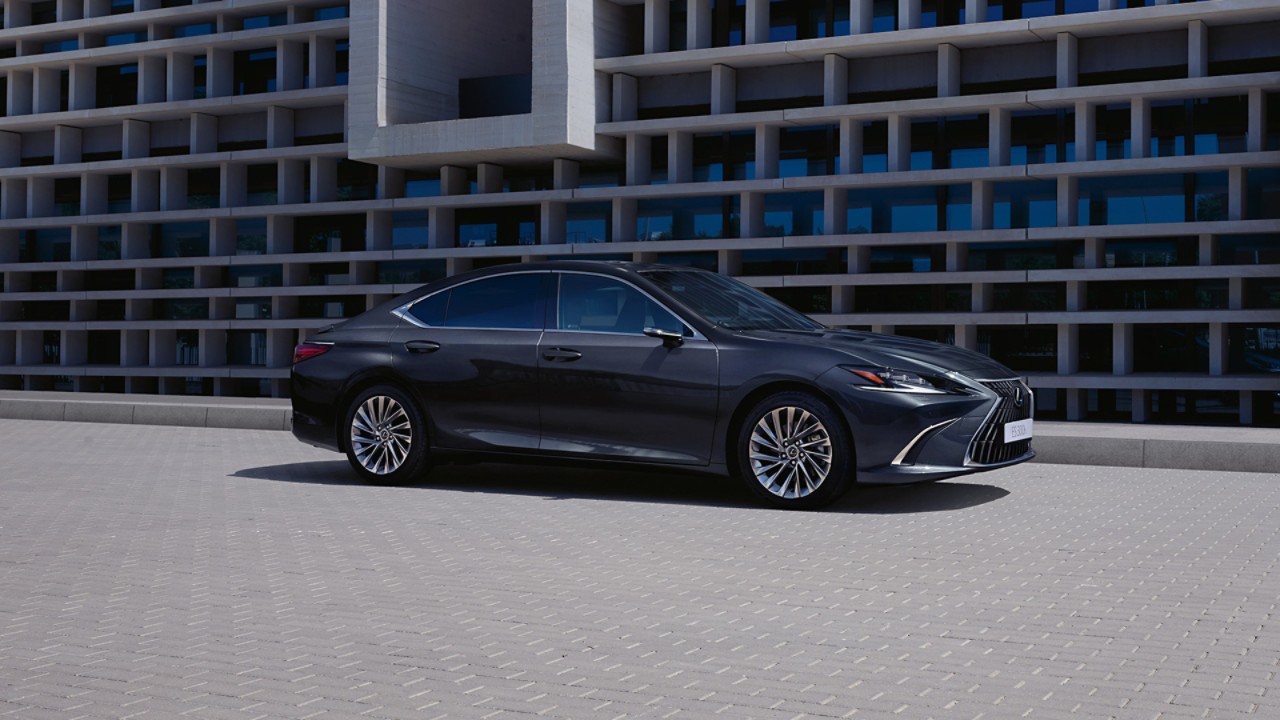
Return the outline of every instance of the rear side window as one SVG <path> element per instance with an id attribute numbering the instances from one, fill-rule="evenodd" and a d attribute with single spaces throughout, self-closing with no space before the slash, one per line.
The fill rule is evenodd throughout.
<path id="1" fill-rule="evenodd" d="M 409 311 L 420 323 L 436 327 L 447 327 L 493 329 L 523 329 L 534 330 L 543 328 L 545 273 L 524 273 L 483 279 L 464 284 L 431 296 L 413 305 Z"/>

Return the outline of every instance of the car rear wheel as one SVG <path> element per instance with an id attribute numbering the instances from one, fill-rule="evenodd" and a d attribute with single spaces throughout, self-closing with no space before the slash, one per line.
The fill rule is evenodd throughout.
<path id="1" fill-rule="evenodd" d="M 736 461 L 738 473 L 754 494 L 774 506 L 790 509 L 816 509 L 832 503 L 847 491 L 851 480 L 852 448 L 837 414 L 824 402 L 809 394 L 800 392 L 783 392 L 764 399 L 748 413 L 739 434 Z"/>
<path id="2" fill-rule="evenodd" d="M 412 397 L 392 386 L 375 386 L 365 390 L 354 399 L 345 416 L 346 454 L 353 468 L 367 482 L 382 485 L 399 485 L 411 483 L 427 469 L 428 455 L 425 418 Z"/>

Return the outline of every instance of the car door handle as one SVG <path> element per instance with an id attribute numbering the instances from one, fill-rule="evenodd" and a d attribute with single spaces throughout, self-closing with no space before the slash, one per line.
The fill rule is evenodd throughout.
<path id="1" fill-rule="evenodd" d="M 436 342 L 423 340 L 411 340 L 404 344 L 406 350 L 412 353 L 431 353 L 440 349 L 440 344 Z"/>
<path id="2" fill-rule="evenodd" d="M 582 358 L 582 353 L 574 350 L 562 348 L 552 348 L 543 351 L 542 356 L 546 360 L 554 362 L 569 362 Z"/>

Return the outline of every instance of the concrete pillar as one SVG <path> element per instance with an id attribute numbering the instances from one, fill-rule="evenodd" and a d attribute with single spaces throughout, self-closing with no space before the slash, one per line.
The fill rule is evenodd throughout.
<path id="1" fill-rule="evenodd" d="M 1246 219 L 1247 203 L 1247 169 L 1237 166 L 1228 169 L 1228 219 L 1234 221 Z"/>
<path id="2" fill-rule="evenodd" d="M 121 365 L 135 367 L 148 365 L 149 358 L 148 347 L 148 340 L 149 336 L 147 330 L 125 330 L 120 333 L 120 351 Z"/>
<path id="3" fill-rule="evenodd" d="M 21 156 L 22 136 L 20 133 L 0 131 L 0 167 L 18 167 L 21 163 Z"/>
<path id="4" fill-rule="evenodd" d="M 247 165 L 240 163 L 221 163 L 220 168 L 220 207 L 239 207 L 247 204 Z"/>
<path id="5" fill-rule="evenodd" d="M 971 230 L 990 229 L 993 223 L 992 217 L 993 213 L 993 198 L 994 186 L 991 181 L 973 181 L 971 188 Z"/>
<path id="6" fill-rule="evenodd" d="M 1150 412 L 1150 395 L 1148 391 L 1144 389 L 1134 389 L 1131 394 L 1131 415 L 1133 423 L 1144 423 L 1148 421 Z"/>
<path id="7" fill-rule="evenodd" d="M 91 65 L 78 63 L 72 65 L 69 70 L 68 102 L 71 110 L 84 110 L 93 109 L 96 103 L 96 68 Z"/>
<path id="8" fill-rule="evenodd" d="M 824 211 L 823 218 L 823 234 L 829 236 L 847 233 L 847 205 L 848 191 L 843 188 L 825 188 L 823 192 Z"/>
<path id="9" fill-rule="evenodd" d="M 1197 264 L 1203 266 L 1210 266 L 1215 264 L 1217 255 L 1216 250 L 1216 244 L 1212 235 L 1204 234 L 1198 236 L 1198 257 Z"/>
<path id="10" fill-rule="evenodd" d="M 88 215 L 102 214 L 107 212 L 107 190 L 108 184 L 106 175 L 91 173 L 82 173 L 80 177 L 81 181 L 81 215 Z M 96 247 L 94 255 L 96 256 Z"/>
<path id="11" fill-rule="evenodd" d="M 687 0 L 687 15 L 686 48 L 691 49 L 707 48 L 712 46 L 712 0 Z"/>
<path id="12" fill-rule="evenodd" d="M 330 87 L 336 85 L 336 38 L 314 35 L 310 37 L 308 59 L 308 83 L 310 87 Z"/>
<path id="13" fill-rule="evenodd" d="M 752 44 L 768 42 L 770 21 L 769 16 L 769 0 L 746 0 L 745 35 L 745 44 Z"/>
<path id="14" fill-rule="evenodd" d="M 501 193 L 504 179 L 503 167 L 499 165 L 490 163 L 480 163 L 477 167 L 477 188 L 479 193 Z"/>
<path id="15" fill-rule="evenodd" d="M 887 168 L 889 172 L 902 171 L 909 169 L 910 165 L 910 141 L 911 121 L 909 117 L 897 114 L 888 116 L 888 149 Z"/>
<path id="16" fill-rule="evenodd" d="M 901 30 L 919 28 L 921 25 L 921 4 L 920 0 L 898 0 L 898 18 L 897 29 Z"/>
<path id="17" fill-rule="evenodd" d="M 667 52 L 670 46 L 669 37 L 669 0 L 644 0 L 644 52 L 647 54 Z"/>
<path id="18" fill-rule="evenodd" d="M 1106 267 L 1105 254 L 1105 241 L 1100 238 L 1085 238 L 1084 243 L 1083 261 L 1084 267 L 1090 269 Z"/>
<path id="19" fill-rule="evenodd" d="M 82 153 L 82 132 L 80 128 L 63 125 L 59 125 L 54 128 L 54 164 L 76 163 L 81 161 Z"/>
<path id="20" fill-rule="evenodd" d="M 15 177 L 8 177 L 0 181 L 0 218 L 11 219 L 27 217 L 27 179 Z"/>
<path id="21" fill-rule="evenodd" d="M 377 171 L 377 187 L 376 198 L 382 199 L 404 198 L 405 180 L 405 173 L 403 169 L 379 165 Z"/>
<path id="22" fill-rule="evenodd" d="M 573 189 L 578 187 L 579 181 L 579 165 L 578 161 L 558 158 L 553 161 L 553 185 L 555 189 Z"/>
<path id="23" fill-rule="evenodd" d="M 849 248 L 847 259 L 847 272 L 850 274 L 857 274 L 870 272 L 870 247 L 863 245 L 856 245 Z"/>
<path id="24" fill-rule="evenodd" d="M 987 0 L 965 0 L 965 24 L 971 24 L 985 21 L 987 12 Z"/>
<path id="25" fill-rule="evenodd" d="M 846 118 L 841 118 L 839 128 L 839 141 L 840 151 L 838 162 L 837 172 L 841 174 L 861 173 L 863 165 L 863 124 L 861 120 Z"/>
<path id="26" fill-rule="evenodd" d="M 1226 324 L 1219 322 L 1209 323 L 1208 355 L 1209 365 L 1209 375 L 1214 376 L 1220 376 L 1226 373 L 1228 362 L 1228 348 Z"/>
<path id="27" fill-rule="evenodd" d="M 234 60 L 233 53 L 230 49 L 210 47 L 207 51 L 207 78 L 206 88 L 208 97 L 225 97 L 233 94 L 234 86 Z"/>
<path id="28" fill-rule="evenodd" d="M 1069 33 L 1057 33 L 1056 78 L 1058 88 L 1074 87 L 1078 85 L 1078 42 L 1076 37 Z"/>
<path id="29" fill-rule="evenodd" d="M 267 107 L 267 147 L 272 148 L 288 147 L 294 145 L 294 111 L 290 108 L 278 106 Z"/>
<path id="30" fill-rule="evenodd" d="M 13 70 L 8 73 L 7 98 L 8 115 L 12 116 L 33 114 L 33 99 L 34 79 L 32 71 Z M 6 3 L 6 8 L 12 7 L 14 3 Z"/>
<path id="31" fill-rule="evenodd" d="M 53 200 L 54 182 L 53 178 L 41 176 L 28 179 L 27 217 L 48 217 L 53 215 Z"/>
<path id="32" fill-rule="evenodd" d="M 1208 77 L 1209 48 L 1208 43 L 1209 34 L 1208 28 L 1202 19 L 1192 19 L 1188 25 L 1188 78 Z"/>
<path id="33" fill-rule="evenodd" d="M 1134 97 L 1131 101 L 1131 129 L 1130 133 L 1131 147 L 1131 158 L 1144 158 L 1150 156 L 1150 113 L 1151 103 L 1149 98 L 1143 97 Z"/>
<path id="34" fill-rule="evenodd" d="M 1093 160 L 1095 155 L 1096 127 L 1096 117 L 1094 105 L 1086 101 L 1078 101 L 1075 107 L 1075 162 Z"/>
<path id="35" fill-rule="evenodd" d="M 157 103 L 166 101 L 167 70 L 165 66 L 165 58 L 161 56 L 142 56 L 138 62 L 138 103 Z"/>
<path id="36" fill-rule="evenodd" d="M 980 313 L 991 312 L 994 308 L 994 286 L 990 283 L 971 283 L 971 311 L 974 313 Z"/>
<path id="37" fill-rule="evenodd" d="M 744 192 L 741 197 L 741 237 L 746 238 L 759 237 L 763 234 L 764 224 L 764 194 L 756 192 Z"/>
<path id="38" fill-rule="evenodd" d="M 337 158 L 331 157 L 312 157 L 310 163 L 310 202 L 315 203 L 331 202 L 337 200 Z"/>
<path id="39" fill-rule="evenodd" d="M 565 240 L 567 207 L 564 202 L 542 202 L 540 207 L 541 239 L 541 244 L 563 244 Z"/>
<path id="40" fill-rule="evenodd" d="M 447 248 L 456 246 L 455 211 L 450 207 L 433 207 L 429 209 L 428 224 L 428 245 L 432 248 Z"/>
<path id="41" fill-rule="evenodd" d="M 1252 88 L 1248 94 L 1248 110 L 1247 151 L 1255 153 L 1263 151 L 1265 142 L 1266 120 L 1266 104 L 1263 88 Z"/>
<path id="42" fill-rule="evenodd" d="M 1066 419 L 1069 421 L 1079 421 L 1084 419 L 1083 405 L 1082 400 L 1082 391 L 1078 389 L 1069 388 L 1064 391 L 1066 398 Z"/>
<path id="43" fill-rule="evenodd" d="M 1115 323 L 1113 327 L 1113 375 L 1123 375 L 1132 374 L 1134 365 L 1133 325 L 1125 323 Z"/>
<path id="44" fill-rule="evenodd" d="M 638 80 L 633 76 L 621 73 L 613 73 L 612 78 L 612 121 L 616 122 L 636 120 L 638 112 Z"/>
<path id="45" fill-rule="evenodd" d="M 33 74 L 34 80 L 33 91 L 34 109 L 36 113 L 49 113 L 61 111 L 61 71 L 53 68 L 37 67 Z"/>
<path id="46" fill-rule="evenodd" d="M 293 234 L 294 224 L 292 216 L 275 215 L 267 217 L 267 235 L 266 239 L 267 253 L 273 255 L 289 253 L 293 252 Z M 292 266 L 287 264 L 285 268 L 286 275 Z M 286 284 L 292 284 L 286 277 Z"/>
<path id="47" fill-rule="evenodd" d="M 968 253 L 968 245 L 963 243 L 955 242 L 947 242 L 945 245 L 946 259 L 946 270 L 949 272 L 959 272 L 967 269 Z"/>
<path id="48" fill-rule="evenodd" d="M 667 157 L 668 179 L 669 184 L 693 182 L 693 133 L 681 131 L 670 131 L 667 137 Z"/>
<path id="49" fill-rule="evenodd" d="M 959 48 L 946 42 L 938 45 L 937 69 L 938 97 L 953 97 L 961 94 L 961 54 Z"/>
<path id="50" fill-rule="evenodd" d="M 717 251 L 717 268 L 719 274 L 730 276 L 736 276 L 741 274 L 742 263 L 741 250 L 722 250 Z"/>
<path id="51" fill-rule="evenodd" d="M 278 90 L 295 90 L 304 88 L 304 80 L 308 67 L 307 46 L 303 42 L 287 40 L 277 40 L 276 86 Z"/>
<path id="52" fill-rule="evenodd" d="M 1010 162 L 1011 134 L 1011 111 L 1006 108 L 992 108 L 989 113 L 989 148 L 989 165 L 994 167 L 999 166 L 1007 166 Z"/>
<path id="53" fill-rule="evenodd" d="M 612 226 L 612 242 L 631 242 L 636 240 L 637 205 L 636 199 L 628 198 L 613 198 L 611 218 Z"/>
<path id="54" fill-rule="evenodd" d="M 131 211 L 136 212 L 146 212 L 159 210 L 160 188 L 160 171 L 149 169 L 136 169 L 132 171 L 131 182 Z"/>
<path id="55" fill-rule="evenodd" d="M 721 64 L 713 64 L 711 74 L 711 114 L 728 114 L 736 111 L 736 71 L 732 67 Z"/>
<path id="56" fill-rule="evenodd" d="M 977 326 L 965 323 L 959 323 L 954 326 L 955 345 L 961 348 L 976 351 L 978 346 L 977 337 Z"/>
<path id="57" fill-rule="evenodd" d="M 178 52 L 172 52 L 167 55 L 166 70 L 166 92 L 168 100 L 175 101 L 192 99 L 194 95 L 194 56 Z"/>
<path id="58" fill-rule="evenodd" d="M 1254 421 L 1253 392 L 1250 390 L 1241 390 L 1239 393 L 1239 424 L 1243 426 L 1253 425 Z"/>
<path id="59" fill-rule="evenodd" d="M 649 136 L 637 133 L 629 133 L 626 137 L 626 158 L 625 181 L 628 186 L 648 185 L 651 181 L 651 140 Z"/>
<path id="60" fill-rule="evenodd" d="M 211 153 L 217 151 L 217 145 L 218 121 L 216 116 L 199 113 L 193 113 L 190 118 L 190 149 L 192 153 Z"/>
<path id="61" fill-rule="evenodd" d="M 1228 309 L 1235 310 L 1240 310 L 1244 309 L 1244 278 L 1237 276 L 1229 279 L 1229 294 L 1228 298 L 1229 302 Z"/>
<path id="62" fill-rule="evenodd" d="M 854 35 L 872 33 L 874 0 L 849 0 L 850 34 Z"/>
<path id="63" fill-rule="evenodd" d="M 230 256 L 236 254 L 236 221 L 228 217 L 212 218 L 210 229 L 210 254 L 216 256 Z M 216 271 L 207 287 L 217 287 L 220 280 Z M 210 267 L 209 270 L 216 270 L 217 268 Z"/>
<path id="64" fill-rule="evenodd" d="M 1078 325 L 1061 323 L 1057 325 L 1057 374 L 1062 375 L 1073 374 L 1078 371 Z"/>
<path id="65" fill-rule="evenodd" d="M 282 159 L 277 162 L 277 193 L 280 204 L 298 204 L 306 201 L 304 180 L 307 170 L 305 161 L 296 159 Z"/>
<path id="66" fill-rule="evenodd" d="M 469 184 L 466 171 L 463 168 L 455 166 L 444 166 L 440 168 L 441 190 L 441 194 L 449 196 L 468 194 Z"/>
<path id="67" fill-rule="evenodd" d="M 824 106 L 835 106 L 848 104 L 848 84 L 849 60 L 837 54 L 826 54 L 824 58 Z"/>
<path id="68" fill-rule="evenodd" d="M 150 149 L 150 126 L 147 122 L 131 119 L 125 119 L 122 123 L 122 155 L 124 159 L 134 159 L 148 157 Z"/>
<path id="69" fill-rule="evenodd" d="M 765 125 L 757 125 L 755 131 L 755 179 L 777 178 L 779 173 L 779 146 L 780 130 L 777 126 Z"/>
<path id="70" fill-rule="evenodd" d="M 1074 176 L 1063 176 L 1057 177 L 1056 207 L 1057 211 L 1057 223 L 1059 227 L 1066 227 L 1078 225 L 1078 178 Z"/>
<path id="71" fill-rule="evenodd" d="M 160 196 L 159 201 L 161 210 L 186 210 L 188 193 L 187 172 L 185 167 L 165 166 L 160 169 L 159 186 Z"/>

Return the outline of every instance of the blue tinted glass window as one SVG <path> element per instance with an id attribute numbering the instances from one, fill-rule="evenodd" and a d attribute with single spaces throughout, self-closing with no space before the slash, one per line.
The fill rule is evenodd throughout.
<path id="1" fill-rule="evenodd" d="M 558 328 L 562 330 L 638 334 L 651 327 L 683 333 L 683 324 L 663 308 L 632 287 L 613 278 L 572 273 L 561 274 L 557 318 Z"/>
<path id="2" fill-rule="evenodd" d="M 492 329 L 539 329 L 543 327 L 543 294 L 542 290 L 545 273 L 523 273 L 479 280 L 453 288 L 450 293 L 450 302 L 444 325 L 449 327 L 487 328 Z"/>

